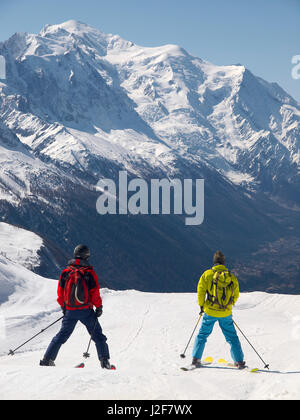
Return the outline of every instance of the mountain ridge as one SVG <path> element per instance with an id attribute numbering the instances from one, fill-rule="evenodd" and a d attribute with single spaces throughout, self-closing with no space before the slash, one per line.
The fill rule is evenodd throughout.
<path id="1" fill-rule="evenodd" d="M 250 278 L 244 260 L 259 257 L 259 267 L 264 257 L 261 251 L 282 238 L 293 238 L 300 221 L 299 175 L 300 171 L 300 105 L 275 84 L 256 77 L 242 65 L 218 66 L 191 55 L 179 46 L 141 47 L 116 35 L 106 34 L 83 23 L 68 21 L 59 25 L 46 25 L 39 34 L 16 34 L 0 46 L 0 54 L 6 58 L 8 78 L 0 83 L 0 141 L 2 157 L 0 176 L 2 220 L 32 230 L 56 243 L 67 253 L 79 242 L 90 241 L 109 285 L 115 287 L 134 287 L 143 290 L 190 290 L 195 287 L 197 273 L 211 261 L 209 256 L 218 247 L 229 254 L 251 287 L 268 287 L 268 282 L 282 290 L 278 276 L 283 266 L 266 279 L 263 268 Z M 119 170 L 127 170 L 130 178 L 205 178 L 205 223 L 192 230 L 185 230 L 180 217 L 99 217 L 95 208 L 97 197 L 95 186 L 101 177 L 117 178 Z M 92 227 L 98 224 L 105 244 L 99 244 Z M 14 166 L 10 164 L 16 149 L 24 146 Z M 9 186 L 16 182 L 15 173 L 19 173 L 18 188 L 11 192 Z M 186 253 L 175 240 L 186 242 Z M 296 268 L 290 275 L 295 277 L 294 284 L 299 275 Z M 10 137 L 10 150 L 4 141 Z M 139 248 L 145 249 L 144 256 L 139 252 Z M 149 272 L 158 260 L 158 267 Z M 156 253 L 154 249 L 160 249 L 161 257 Z M 185 279 L 181 287 L 180 280 L 184 275 Z M 14 193 L 14 200 L 6 199 Z"/>

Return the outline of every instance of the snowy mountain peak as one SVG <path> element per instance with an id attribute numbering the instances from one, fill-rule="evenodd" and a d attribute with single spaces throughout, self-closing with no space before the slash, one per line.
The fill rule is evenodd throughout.
<path id="1" fill-rule="evenodd" d="M 94 51 L 102 55 L 106 55 L 108 50 L 115 49 L 124 49 L 133 46 L 134 44 L 123 39 L 119 35 L 107 34 L 104 33 L 98 29 L 81 22 L 73 20 L 69 20 L 60 24 L 50 25 L 46 25 L 40 32 L 39 36 L 45 39 L 45 43 L 49 39 L 55 40 L 61 46 L 65 46 L 66 50 L 68 50 L 72 47 L 84 46 L 89 49 L 90 52 Z"/>
<path id="2" fill-rule="evenodd" d="M 264 144 L 267 162 L 272 162 L 275 156 L 281 164 L 295 166 L 299 160 L 299 108 L 297 103 L 275 84 L 269 83 L 255 76 L 242 65 L 217 66 L 190 55 L 182 48 L 173 44 L 156 47 L 141 47 L 123 39 L 119 35 L 106 34 L 84 23 L 72 20 L 59 24 L 45 26 L 39 34 L 17 34 L 5 43 L 0 52 L 6 56 L 9 68 L 3 108 L 6 117 L 12 112 L 9 122 L 11 128 L 15 127 L 26 144 L 33 147 L 38 128 L 31 132 L 31 122 L 26 122 L 30 114 L 43 119 L 38 124 L 41 130 L 45 130 L 44 123 L 59 123 L 61 131 L 64 126 L 90 132 L 97 131 L 102 139 L 108 140 L 102 133 L 121 128 L 124 138 L 125 129 L 132 129 L 137 134 L 120 143 L 113 134 L 109 141 L 127 150 L 126 160 L 135 161 L 137 156 L 143 159 L 150 157 L 143 146 L 137 151 L 134 139 L 146 136 L 151 142 L 155 157 L 160 155 L 162 141 L 173 156 L 155 164 L 165 166 L 174 161 L 174 152 L 189 157 L 196 155 L 223 173 L 230 180 L 238 178 L 226 175 L 235 171 L 245 174 L 244 179 L 256 179 L 259 186 L 261 167 L 261 144 Z M 54 157 L 46 141 L 42 152 L 58 159 L 57 148 Z M 274 178 L 272 163 L 269 170 Z M 49 133 L 57 129 L 51 126 Z M 77 155 L 75 160 L 82 161 Z"/>
<path id="3" fill-rule="evenodd" d="M 59 33 L 62 29 L 63 30 L 71 34 L 74 33 L 79 34 L 83 34 L 89 32 L 95 32 L 95 31 L 99 32 L 99 31 L 92 27 L 82 22 L 74 20 L 69 20 L 59 24 L 48 24 L 41 30 L 40 35 L 55 34 Z"/>
<path id="4" fill-rule="evenodd" d="M 58 25 L 48 25 L 38 34 L 16 34 L 7 41 L 0 44 L 0 55 L 4 55 L 7 63 L 7 78 L 0 86 L 0 165 L 0 197 L 4 198 L 3 215 L 11 213 L 8 203 L 17 207 L 15 222 L 24 221 L 24 228 L 31 219 L 31 202 L 38 199 L 36 206 L 36 225 L 41 229 L 39 221 L 41 206 L 47 213 L 46 221 L 58 227 L 57 216 L 68 209 L 77 220 L 80 206 L 69 208 L 68 192 L 73 190 L 73 174 L 83 190 L 78 192 L 78 198 L 93 191 L 98 180 L 104 176 L 110 177 L 121 169 L 140 177 L 199 177 L 206 178 L 206 189 L 211 192 L 207 204 L 207 226 L 216 226 L 216 220 L 224 220 L 224 206 L 214 209 L 219 196 L 231 198 L 227 208 L 234 202 L 235 206 L 228 214 L 228 225 L 236 220 L 234 245 L 237 249 L 245 246 L 240 236 L 245 226 L 256 225 L 256 231 L 269 240 L 274 239 L 275 235 L 264 232 L 267 222 L 260 216 L 272 214 L 265 206 L 265 200 L 280 203 L 281 207 L 297 209 L 300 205 L 299 187 L 300 177 L 300 105 L 275 84 L 262 80 L 241 65 L 222 66 L 213 64 L 191 55 L 179 46 L 170 44 L 156 47 L 142 47 L 125 40 L 118 35 L 106 34 L 86 24 L 72 20 Z M 62 195 L 56 203 L 47 193 L 52 187 Z M 17 214 L 28 199 L 28 213 Z M 215 238 L 219 238 L 226 230 L 222 224 Z M 73 227 L 68 228 L 65 236 L 72 237 Z M 52 238 L 55 242 L 60 233 L 55 231 Z M 94 215 L 89 214 L 92 227 Z M 89 206 L 94 207 L 94 195 Z M 215 242 L 208 246 L 214 248 Z"/>

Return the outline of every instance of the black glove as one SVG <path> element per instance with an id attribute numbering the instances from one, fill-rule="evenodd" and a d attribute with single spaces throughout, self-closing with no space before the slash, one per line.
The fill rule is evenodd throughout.
<path id="1" fill-rule="evenodd" d="M 201 306 L 200 309 L 199 315 L 202 315 L 204 312 L 203 306 Z"/>
<path id="2" fill-rule="evenodd" d="M 64 316 L 65 316 L 66 312 L 66 308 L 64 307 L 61 308 Z"/>
<path id="3" fill-rule="evenodd" d="M 96 308 L 95 313 L 97 318 L 98 318 L 102 315 L 103 311 L 103 306 L 99 306 L 101 307 Z"/>

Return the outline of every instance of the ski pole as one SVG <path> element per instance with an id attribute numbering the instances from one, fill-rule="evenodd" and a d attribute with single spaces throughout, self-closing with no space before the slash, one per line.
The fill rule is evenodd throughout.
<path id="1" fill-rule="evenodd" d="M 90 337 L 87 349 L 87 350 L 84 354 L 83 352 L 83 356 L 84 358 L 88 358 L 90 357 L 89 350 L 93 335 L 95 331 L 98 319 L 96 317 L 95 323 L 93 328 L 92 333 Z"/>
<path id="2" fill-rule="evenodd" d="M 41 330 L 41 331 L 25 342 L 15 349 L 9 351 L 8 355 L 14 355 L 16 351 L 22 347 L 26 344 L 31 341 L 36 337 L 55 324 L 61 320 L 64 316 L 63 316 L 45 328 Z"/>
<path id="3" fill-rule="evenodd" d="M 255 352 L 262 362 L 263 362 L 264 366 L 265 369 L 269 369 L 269 364 L 266 364 L 265 362 L 259 354 L 254 347 L 250 342 L 243 332 L 241 330 L 234 320 L 233 321 L 234 325 L 235 325 L 246 340 Z"/>
<path id="4" fill-rule="evenodd" d="M 87 359 L 88 357 L 89 359 L 90 355 L 89 350 L 93 335 L 95 331 L 97 324 L 97 318 L 96 318 L 94 326 L 92 330 L 92 332 L 89 341 L 87 349 L 87 351 L 83 353 L 83 357 Z M 83 368 L 85 367 L 85 363 L 83 362 L 75 366 L 75 368 Z"/>
<path id="5" fill-rule="evenodd" d="M 198 327 L 198 325 L 203 315 L 203 313 L 201 313 L 195 327 L 189 340 L 183 353 L 181 354 L 180 355 L 181 358 L 185 358 L 185 354 L 190 343 L 197 327 Z"/>

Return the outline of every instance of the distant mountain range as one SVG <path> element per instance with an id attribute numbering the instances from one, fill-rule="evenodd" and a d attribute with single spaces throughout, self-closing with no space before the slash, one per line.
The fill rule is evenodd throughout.
<path id="1" fill-rule="evenodd" d="M 300 104 L 274 83 L 269 83 L 254 75 L 242 65 L 217 66 L 193 56 L 175 44 L 151 48 L 138 46 L 115 35 L 108 35 L 81 22 L 69 21 L 58 25 L 48 25 L 38 34 L 17 33 L 0 45 L 0 54 L 6 59 L 6 80 L 0 80 L 0 214 L 2 221 L 34 232 L 55 246 L 53 270 L 41 260 L 40 274 L 55 277 L 59 271 L 57 264 L 59 253 L 61 265 L 77 243 L 87 243 L 93 250 L 92 262 L 98 271 L 103 285 L 113 288 L 133 288 L 146 291 L 193 291 L 202 271 L 211 265 L 212 253 L 221 248 L 228 257 L 228 263 L 240 278 L 242 290 L 264 290 L 294 293 L 300 293 L 300 241 L 298 231 L 300 227 Z M 205 222 L 199 226 L 185 226 L 183 216 L 173 215 L 144 216 L 118 215 L 100 216 L 96 211 L 96 201 L 99 195 L 95 186 L 101 177 L 116 179 L 120 170 L 127 170 L 129 177 L 156 178 L 205 178 Z"/>

